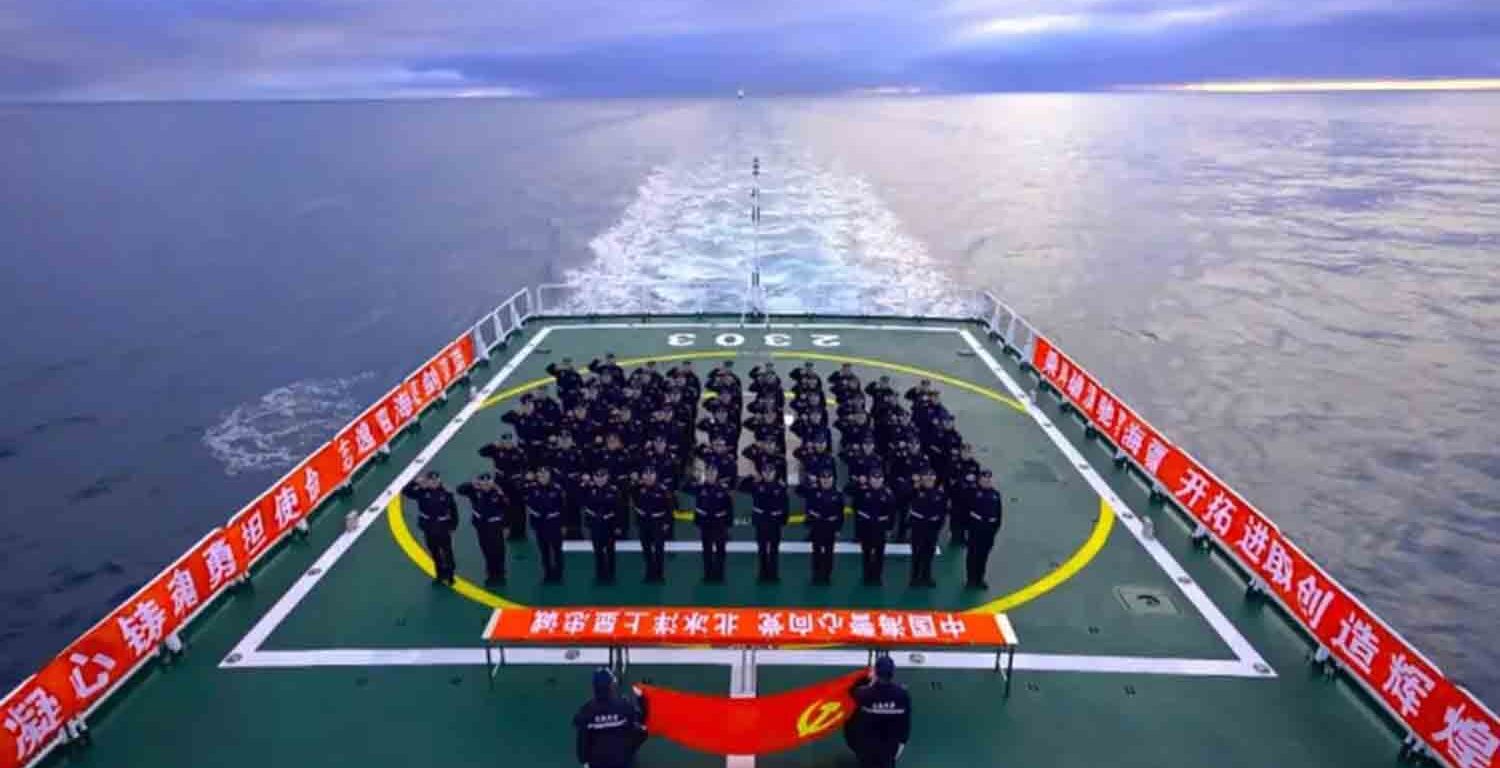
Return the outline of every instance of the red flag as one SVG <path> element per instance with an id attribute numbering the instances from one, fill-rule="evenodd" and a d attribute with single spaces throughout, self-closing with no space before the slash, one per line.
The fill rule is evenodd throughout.
<path id="1" fill-rule="evenodd" d="M 860 670 L 829 681 L 769 696 L 752 698 L 731 698 L 684 692 L 647 685 L 637 686 L 647 699 L 648 731 L 696 750 L 723 755 L 753 755 L 787 750 L 832 734 L 847 720 L 854 708 L 848 689 L 869 672 Z"/>

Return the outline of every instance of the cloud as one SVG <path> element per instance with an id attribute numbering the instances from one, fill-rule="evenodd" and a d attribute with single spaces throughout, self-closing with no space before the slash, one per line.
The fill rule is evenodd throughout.
<path id="1" fill-rule="evenodd" d="M 751 4 L 701 0 L 560 0 L 547 4 L 509 0 L 17 0 L 0 7 L 0 98 L 254 98 L 482 95 L 696 94 L 729 92 L 743 84 L 758 92 L 841 92 L 898 83 L 928 90 L 1019 88 L 1089 88 L 1122 83 L 1177 82 L 1194 73 L 1218 79 L 1317 76 L 1500 75 L 1500 12 L 1491 0 L 952 0 L 945 4 L 898 0 L 764 0 Z"/>

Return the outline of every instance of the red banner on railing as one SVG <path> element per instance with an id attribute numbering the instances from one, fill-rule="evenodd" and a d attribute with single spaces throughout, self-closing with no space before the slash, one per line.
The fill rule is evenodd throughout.
<path id="1" fill-rule="evenodd" d="M 471 334 L 465 333 L 445 348 L 262 495 L 154 579 L 0 702 L 0 768 L 12 768 L 28 763 L 48 746 L 67 722 L 80 715 L 119 684 L 204 605 L 242 574 L 353 474 L 358 467 L 412 421 L 473 365 L 476 352 Z"/>
<path id="2" fill-rule="evenodd" d="M 820 739 L 837 731 L 853 712 L 854 705 L 849 693 L 851 687 L 869 672 L 860 670 L 829 681 L 769 696 L 748 698 L 731 698 L 678 691 L 644 684 L 637 686 L 647 701 L 647 730 L 654 736 L 663 736 L 692 749 L 722 755 L 754 755 L 783 751 Z"/>
<path id="3" fill-rule="evenodd" d="M 482 637 L 493 642 L 536 643 L 751 646 L 781 646 L 842 644 L 866 646 L 1015 646 L 1018 641 L 1005 614 L 891 610 L 795 609 L 683 607 L 572 607 L 564 608 L 507 608 L 494 610 Z"/>
<path id="4" fill-rule="evenodd" d="M 1494 768 L 1500 741 L 1500 719 L 1472 695 L 1445 678 L 1438 669 L 1287 539 L 1272 522 L 1187 453 L 1173 445 L 1043 336 L 1036 336 L 1031 365 L 1101 432 L 1160 484 L 1165 493 L 1197 520 L 1240 565 L 1259 579 L 1303 627 L 1419 738 L 1449 763 L 1460 768 Z"/>

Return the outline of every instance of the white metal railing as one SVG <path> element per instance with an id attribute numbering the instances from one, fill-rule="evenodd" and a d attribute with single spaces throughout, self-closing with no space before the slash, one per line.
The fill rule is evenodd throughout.
<path id="1" fill-rule="evenodd" d="M 473 335 L 476 354 L 480 357 L 487 358 L 494 349 L 505 342 L 508 337 L 520 329 L 527 319 L 535 314 L 533 294 L 530 288 L 523 288 L 511 296 L 474 324 L 469 332 Z"/>

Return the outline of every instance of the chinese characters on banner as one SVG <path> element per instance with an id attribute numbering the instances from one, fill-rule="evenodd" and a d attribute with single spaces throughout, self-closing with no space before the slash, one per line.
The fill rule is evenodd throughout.
<path id="1" fill-rule="evenodd" d="M 648 607 L 497 608 L 484 631 L 484 638 L 494 642 L 537 643 L 772 646 L 843 644 L 866 646 L 1014 646 L 1016 641 L 1003 614 L 884 610 Z"/>
<path id="2" fill-rule="evenodd" d="M 1146 470 L 1175 502 L 1195 518 L 1247 570 L 1258 576 L 1300 622 L 1437 754 L 1458 768 L 1494 768 L 1500 741 L 1500 721 L 1471 695 L 1451 682 L 1288 540 L 1270 521 L 1192 457 L 1169 442 L 1045 338 L 1037 336 L 1031 362 L 1035 369 L 1102 433 Z"/>
<path id="3" fill-rule="evenodd" d="M 466 332 L 434 357 L 270 489 L 234 516 L 224 528 L 215 530 L 128 600 L 0 701 L 0 768 L 25 765 L 51 743 L 66 722 L 80 715 L 146 659 L 204 605 L 235 580 L 352 475 L 353 471 L 413 419 L 469 369 L 475 359 L 473 338 Z"/>

